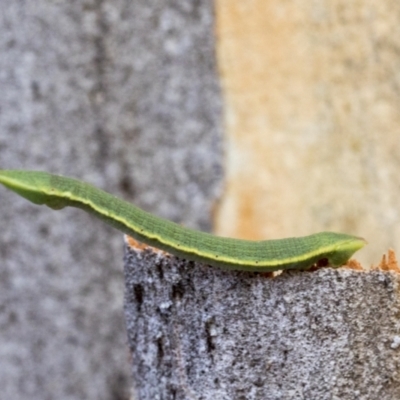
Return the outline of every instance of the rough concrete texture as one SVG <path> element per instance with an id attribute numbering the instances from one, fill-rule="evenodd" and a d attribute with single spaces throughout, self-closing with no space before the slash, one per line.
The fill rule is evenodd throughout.
<path id="1" fill-rule="evenodd" d="M 16 1 L 2 2 L 0 21 L 0 148 L 1 168 L 21 168 L 40 169 L 81 178 L 143 206 L 148 210 L 197 228 L 210 229 L 210 207 L 220 179 L 220 102 L 215 67 L 213 37 L 213 12 L 211 2 L 118 0 L 74 1 L 64 2 L 40 0 L 34 2 Z M 123 316 L 122 235 L 77 210 L 68 209 L 58 212 L 34 206 L 2 188 L 0 192 L 0 258 L 0 398 L 21 400 L 80 399 L 127 399 L 130 369 Z"/>
<path id="2" fill-rule="evenodd" d="M 226 149 L 226 169 L 227 185 L 217 218 L 217 232 L 222 235 L 259 239 L 304 235 L 325 230 L 343 231 L 365 237 L 370 243 L 358 256 L 366 265 L 377 262 L 389 246 L 400 251 L 400 210 L 398 204 L 400 193 L 400 92 L 399 88 L 400 52 L 400 3 L 394 0 L 368 1 L 327 0 L 290 2 L 257 0 L 247 1 L 216 0 L 217 52 L 225 103 Z"/>
<path id="3" fill-rule="evenodd" d="M 137 400 L 207 400 L 211 399 L 226 400 L 310 400 L 396 400 L 400 398 L 400 274 L 395 272 L 381 271 L 363 272 L 342 268 L 336 270 L 328 268 L 312 272 L 286 272 L 273 279 L 254 273 L 222 271 L 211 267 L 167 256 L 150 248 L 138 249 L 127 245 L 125 259 L 125 274 L 126 280 L 125 311 L 132 358 L 133 376 Z"/>

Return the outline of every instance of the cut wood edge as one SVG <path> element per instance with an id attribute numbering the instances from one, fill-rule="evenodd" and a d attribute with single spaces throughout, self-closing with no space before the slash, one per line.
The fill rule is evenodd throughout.
<path id="1" fill-rule="evenodd" d="M 393 272 L 400 273 L 400 269 L 396 256 L 395 252 L 393 249 L 389 249 L 387 255 L 383 254 L 382 258 L 379 264 L 370 268 L 373 270 L 391 271 Z"/>
<path id="2" fill-rule="evenodd" d="M 124 240 L 127 245 L 131 248 L 137 251 L 142 251 L 149 250 L 155 253 L 166 256 L 169 256 L 170 254 L 164 251 L 159 249 L 143 243 L 127 235 L 124 235 Z"/>

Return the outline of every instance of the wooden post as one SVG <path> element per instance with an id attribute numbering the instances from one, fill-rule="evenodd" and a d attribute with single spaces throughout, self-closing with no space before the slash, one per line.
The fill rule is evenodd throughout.
<path id="1" fill-rule="evenodd" d="M 347 268 L 333 269 L 327 268 L 312 272 L 285 272 L 272 279 L 261 274 L 224 271 L 200 264 L 182 260 L 148 247 L 140 248 L 128 240 L 125 259 L 125 273 L 126 283 L 125 310 L 129 341 L 132 357 L 133 384 L 137 400 L 174 399 L 222 399 L 249 400 L 284 399 L 400 399 L 400 316 L 399 275 L 396 271 L 375 270 L 370 272 L 357 271 Z"/>

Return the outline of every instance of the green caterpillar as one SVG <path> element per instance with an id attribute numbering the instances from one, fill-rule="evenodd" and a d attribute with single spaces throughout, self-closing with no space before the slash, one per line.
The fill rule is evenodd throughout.
<path id="1" fill-rule="evenodd" d="M 337 267 L 342 265 L 358 250 L 367 243 L 364 239 L 351 235 L 329 232 L 323 232 L 307 236 L 263 241 L 251 241 L 220 237 L 186 228 L 148 213 L 131 204 L 81 181 L 69 178 L 36 171 L 10 170 L 0 170 L 0 181 L 3 185 L 36 204 L 44 204 L 54 209 L 60 209 L 67 206 L 77 207 L 93 214 L 110 225 L 144 243 L 186 259 L 199 262 L 226 269 L 264 272 L 287 269 L 308 269 L 314 265 L 323 264 Z"/>

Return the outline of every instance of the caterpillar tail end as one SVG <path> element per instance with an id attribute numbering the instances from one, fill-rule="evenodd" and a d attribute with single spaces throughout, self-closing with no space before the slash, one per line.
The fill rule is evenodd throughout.
<path id="1" fill-rule="evenodd" d="M 47 204 L 49 196 L 43 189 L 49 180 L 49 174 L 43 172 L 19 170 L 0 170 L 0 183 L 11 190 L 35 204 Z"/>

